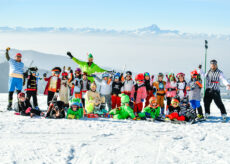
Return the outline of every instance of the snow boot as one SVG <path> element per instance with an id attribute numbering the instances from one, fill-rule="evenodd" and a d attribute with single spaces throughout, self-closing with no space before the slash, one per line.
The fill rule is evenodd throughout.
<path id="1" fill-rule="evenodd" d="M 226 114 L 222 114 L 222 121 L 224 124 L 227 120 L 227 115 Z"/>

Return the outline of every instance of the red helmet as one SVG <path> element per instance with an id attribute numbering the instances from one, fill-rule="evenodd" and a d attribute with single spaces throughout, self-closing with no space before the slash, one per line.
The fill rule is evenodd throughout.
<path id="1" fill-rule="evenodd" d="M 18 98 L 21 99 L 19 98 L 25 97 L 25 93 L 22 92 L 18 94 Z"/>
<path id="2" fill-rule="evenodd" d="M 68 76 L 68 73 L 67 72 L 63 72 L 62 75 L 63 76 Z"/>
<path id="3" fill-rule="evenodd" d="M 138 81 L 143 81 L 144 80 L 144 76 L 143 73 L 139 73 L 141 74 L 136 75 L 135 80 Z"/>
<path id="4" fill-rule="evenodd" d="M 185 77 L 185 74 L 181 72 L 176 75 L 177 78 L 181 77 Z"/>
<path id="5" fill-rule="evenodd" d="M 195 70 L 191 72 L 191 76 L 198 75 L 198 74 L 197 70 Z"/>
<path id="6" fill-rule="evenodd" d="M 21 53 L 17 53 L 16 56 L 17 57 L 22 57 Z"/>

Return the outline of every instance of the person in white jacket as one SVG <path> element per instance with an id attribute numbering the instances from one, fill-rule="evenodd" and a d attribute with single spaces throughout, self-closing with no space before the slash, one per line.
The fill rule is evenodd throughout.
<path id="1" fill-rule="evenodd" d="M 217 61 L 215 60 L 211 60 L 210 63 L 210 69 L 206 74 L 202 71 L 201 67 L 202 67 L 200 64 L 198 71 L 204 78 L 206 82 L 206 87 L 204 99 L 205 112 L 205 116 L 207 119 L 210 115 L 210 106 L 213 99 L 215 103 L 219 109 L 220 109 L 223 121 L 226 121 L 227 115 L 227 113 L 224 105 L 221 98 L 220 93 L 220 81 L 224 82 L 223 83 L 227 88 L 227 90 L 230 90 L 230 84 L 226 79 L 224 76 L 222 71 L 218 69 Z"/>
<path id="2" fill-rule="evenodd" d="M 122 92 L 123 93 L 129 96 L 130 97 L 132 89 L 134 85 L 134 81 L 132 79 L 132 72 L 131 71 L 127 71 L 125 77 L 125 81 L 123 82 L 123 86 L 121 90 Z"/>
<path id="3" fill-rule="evenodd" d="M 102 78 L 101 80 L 98 76 L 94 75 L 92 75 L 96 78 L 95 79 L 99 86 L 99 92 L 101 96 L 101 97 L 105 97 L 105 101 L 104 108 L 105 110 L 107 104 L 108 110 L 109 111 L 110 111 L 112 106 L 111 98 L 112 86 L 112 82 L 109 78 L 109 74 L 108 73 L 104 73 L 102 74 Z"/>

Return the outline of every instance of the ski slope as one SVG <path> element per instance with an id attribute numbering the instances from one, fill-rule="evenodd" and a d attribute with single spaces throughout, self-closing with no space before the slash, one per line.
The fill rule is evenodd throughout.
<path id="1" fill-rule="evenodd" d="M 20 163 L 18 164 L 55 163 L 61 164 L 70 163 L 90 163 L 95 164 L 128 163 L 158 163 L 156 164 L 177 163 L 230 163 L 230 123 L 221 123 L 219 119 L 220 115 L 219 111 L 214 104 L 211 109 L 213 117 L 211 121 L 190 125 L 179 125 L 167 123 L 157 122 L 134 121 L 128 120 L 121 121 L 109 119 L 103 119 L 64 120 L 56 120 L 37 118 L 33 118 L 13 115 L 13 112 L 0 112 L 0 163 Z M 5 110 L 8 94 L 0 94 L 0 110 Z M 46 97 L 39 95 L 39 103 L 41 108 L 46 110 Z M 229 113 L 230 100 L 223 100 Z"/>

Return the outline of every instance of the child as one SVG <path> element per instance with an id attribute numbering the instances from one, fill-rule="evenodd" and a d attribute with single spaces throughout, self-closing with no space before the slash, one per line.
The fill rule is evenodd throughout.
<path id="1" fill-rule="evenodd" d="M 38 88 L 37 83 L 37 79 L 36 74 L 38 70 L 36 67 L 30 67 L 28 70 L 29 75 L 24 77 L 27 78 L 27 83 L 26 87 L 27 86 L 25 90 L 26 92 L 26 97 L 29 102 L 30 102 L 31 97 L 33 97 L 33 104 L 34 108 L 39 109 L 37 99 L 37 90 Z"/>
<path id="2" fill-rule="evenodd" d="M 178 98 L 173 98 L 171 102 L 171 106 L 169 106 L 169 110 L 168 108 L 169 113 L 170 114 L 166 115 L 166 120 L 172 120 L 185 121 L 185 117 L 183 115 L 179 116 L 179 114 L 181 110 L 179 104 L 180 103 Z"/>
<path id="3" fill-rule="evenodd" d="M 123 93 L 129 96 L 130 99 L 132 89 L 134 85 L 134 81 L 132 79 L 132 72 L 131 71 L 127 71 L 126 73 L 125 80 L 123 83 L 122 92 Z"/>
<path id="4" fill-rule="evenodd" d="M 97 87 L 95 83 L 92 83 L 90 87 L 90 90 L 86 92 L 86 98 L 85 96 L 86 104 L 86 108 L 85 106 L 87 114 L 97 113 L 95 112 L 99 111 L 103 111 L 101 109 L 101 104 L 104 103 L 105 103 L 105 98 L 100 96 L 99 92 L 96 91 Z"/>
<path id="5" fill-rule="evenodd" d="M 81 69 L 79 68 L 77 68 L 75 72 L 74 85 L 74 89 L 73 94 L 75 98 L 80 98 L 81 99 L 82 98 L 81 91 L 81 86 L 82 80 Z"/>
<path id="6" fill-rule="evenodd" d="M 147 93 L 146 88 L 144 82 L 144 75 L 142 74 L 138 74 L 135 78 L 136 83 L 133 87 L 131 93 L 131 100 L 134 104 L 134 109 L 135 115 L 136 115 L 142 111 L 143 105 L 144 102 L 147 96 Z"/>
<path id="7" fill-rule="evenodd" d="M 115 119 L 128 119 L 129 117 L 133 119 L 134 120 L 136 120 L 136 117 L 135 116 L 132 108 L 130 108 L 129 103 L 130 101 L 129 96 L 128 96 L 125 94 L 121 94 L 119 95 L 121 99 L 121 106 L 119 108 L 113 109 L 108 113 L 115 116 L 112 117 Z"/>
<path id="8" fill-rule="evenodd" d="M 151 75 L 147 72 L 144 73 L 144 79 L 145 77 L 144 81 L 147 92 L 147 97 L 145 102 L 145 106 L 146 108 L 149 104 L 149 99 L 154 95 L 155 89 L 154 87 L 153 89 L 152 81 L 154 77 L 154 75 L 151 81 L 150 76 Z"/>
<path id="9" fill-rule="evenodd" d="M 141 118 L 145 118 L 143 119 L 147 118 L 151 118 L 154 119 L 158 117 L 159 117 L 160 113 L 160 107 L 157 103 L 157 98 L 155 97 L 151 97 L 149 100 L 149 105 L 145 108 L 143 109 L 141 113 L 140 113 L 137 115 Z"/>
<path id="10" fill-rule="evenodd" d="M 195 110 L 193 110 L 190 106 L 189 100 L 188 96 L 187 96 L 183 98 L 180 103 L 180 107 L 181 109 L 179 114 L 184 116 L 185 117 L 185 121 L 186 121 L 190 122 L 195 121 L 196 115 Z"/>
<path id="11" fill-rule="evenodd" d="M 83 72 L 81 86 L 81 91 L 82 99 L 83 107 L 85 107 L 85 96 L 87 91 L 91 89 L 90 88 L 91 83 L 88 79 L 87 77 L 87 73 L 85 72 Z"/>
<path id="12" fill-rule="evenodd" d="M 29 100 L 25 98 L 25 94 L 21 92 L 21 93 L 18 94 L 18 102 L 16 103 L 14 109 L 15 107 L 15 111 L 21 113 L 19 114 L 25 116 L 29 116 L 33 117 L 35 115 L 42 116 L 45 114 L 39 110 L 35 109 L 33 109 L 29 101 L 27 101 Z"/>
<path id="13" fill-rule="evenodd" d="M 187 94 L 186 90 L 187 82 L 185 80 L 185 74 L 183 73 L 178 73 L 176 77 L 177 77 L 178 81 L 177 82 L 177 94 L 179 97 L 181 101 Z"/>
<path id="14" fill-rule="evenodd" d="M 200 105 L 201 97 L 202 81 L 199 74 L 198 74 L 197 70 L 195 70 L 191 72 L 191 79 L 188 84 L 187 90 L 189 91 L 189 98 L 192 108 L 196 111 L 197 108 L 198 112 L 198 116 L 197 114 L 198 119 L 202 119 L 203 117 L 202 106 Z"/>
<path id="15" fill-rule="evenodd" d="M 112 83 L 110 79 L 109 78 L 109 74 L 107 73 L 103 73 L 102 75 L 102 79 L 101 79 L 95 75 L 92 76 L 96 78 L 94 79 L 99 83 L 100 87 L 99 89 L 100 95 L 100 96 L 105 98 L 105 104 L 103 105 L 107 105 L 108 109 L 108 111 L 110 111 L 112 107 L 111 99 L 112 87 Z M 104 110 L 106 106 L 103 106 Z"/>
<path id="16" fill-rule="evenodd" d="M 47 111 L 46 118 L 55 118 L 53 119 L 65 118 L 65 114 L 64 103 L 61 101 L 57 101 L 57 96 L 54 96 L 51 102 L 50 103 L 49 107 Z"/>
<path id="17" fill-rule="evenodd" d="M 60 89 L 61 83 L 61 79 L 59 77 L 61 72 L 61 68 L 60 67 L 56 67 L 52 69 L 52 76 L 51 76 L 48 78 L 46 78 L 46 73 L 42 76 L 44 76 L 44 80 L 48 82 L 45 89 L 44 94 L 49 96 L 47 98 L 47 103 L 49 107 L 50 102 L 53 98 L 55 94 L 58 94 Z"/>
<path id="18" fill-rule="evenodd" d="M 167 80 L 166 87 L 166 91 L 167 105 L 166 110 L 168 110 L 168 108 L 170 105 L 173 97 L 175 97 L 177 93 L 177 86 L 176 79 L 173 73 L 169 73 L 168 76 L 166 74 Z"/>
<path id="19" fill-rule="evenodd" d="M 83 116 L 83 110 L 81 102 L 81 99 L 77 98 L 73 98 L 75 99 L 72 99 L 72 102 L 69 109 L 68 109 L 66 118 L 69 119 L 81 119 Z"/>
<path id="20" fill-rule="evenodd" d="M 157 105 L 158 103 L 161 108 L 161 114 L 163 117 L 164 113 L 164 108 L 165 110 L 164 102 L 165 92 L 166 94 L 165 89 L 166 83 L 167 82 L 163 81 L 163 77 L 164 77 L 163 73 L 159 73 L 158 75 L 158 79 L 157 81 L 153 83 L 153 85 L 156 89 L 157 101 Z"/>
<path id="21" fill-rule="evenodd" d="M 61 99 L 59 100 L 64 102 L 64 106 L 67 107 L 68 107 L 69 95 L 69 87 L 68 89 L 69 85 L 68 78 L 68 74 L 67 72 L 63 72 L 62 74 L 61 85 L 59 94 L 60 98 Z"/>
<path id="22" fill-rule="evenodd" d="M 117 72 L 114 76 L 114 80 L 112 84 L 112 94 L 111 98 L 112 102 L 112 109 L 117 108 L 121 106 L 121 99 L 119 95 L 120 93 L 121 95 L 121 89 L 123 85 L 121 81 L 120 80 L 120 74 L 118 73 Z"/>

